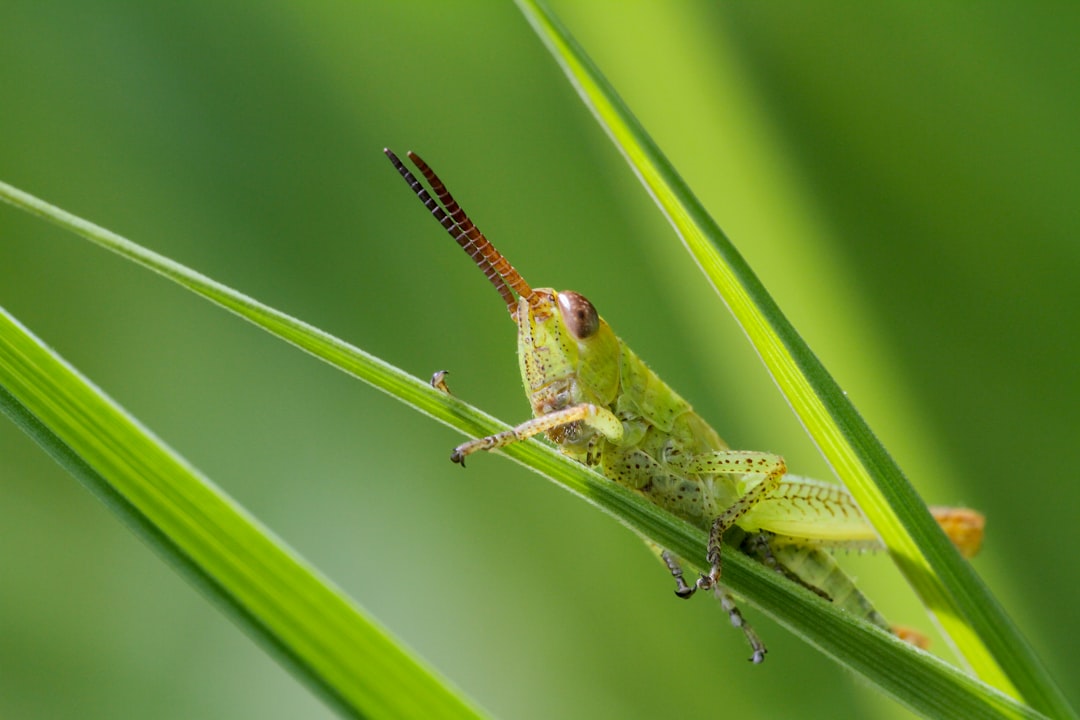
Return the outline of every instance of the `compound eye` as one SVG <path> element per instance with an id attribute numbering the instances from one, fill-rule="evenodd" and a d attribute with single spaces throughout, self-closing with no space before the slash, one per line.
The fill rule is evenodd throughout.
<path id="1" fill-rule="evenodd" d="M 558 294 L 558 305 L 565 325 L 577 340 L 587 339 L 596 333 L 599 328 L 599 316 L 591 302 L 582 295 L 573 291 L 563 291 Z"/>

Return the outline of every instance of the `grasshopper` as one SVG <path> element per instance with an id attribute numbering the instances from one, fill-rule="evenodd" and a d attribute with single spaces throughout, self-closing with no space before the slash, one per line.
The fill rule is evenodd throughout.
<path id="1" fill-rule="evenodd" d="M 915 631 L 889 625 L 826 550 L 879 548 L 881 543 L 844 486 L 790 475 L 782 457 L 773 453 L 729 449 L 713 428 L 616 336 L 588 299 L 576 292 L 531 287 L 467 217 L 433 170 L 415 152 L 406 154 L 430 185 L 434 198 L 390 149 L 384 153 L 434 217 L 473 260 L 500 295 L 517 327 L 520 372 L 535 417 L 509 430 L 463 443 L 454 449 L 450 460 L 464 466 L 465 458 L 480 450 L 493 450 L 544 433 L 566 455 L 708 532 L 705 572 L 692 583 L 685 581 L 681 559 L 660 547 L 652 547 L 676 581 L 676 595 L 687 599 L 699 590 L 713 590 L 735 626 L 743 630 L 756 664 L 764 660 L 766 648 L 721 584 L 721 549 L 724 541 L 836 605 L 915 644 L 925 647 L 925 638 Z M 935 517 L 963 554 L 973 556 L 981 543 L 984 520 L 978 512 L 962 508 L 931 508 Z"/>

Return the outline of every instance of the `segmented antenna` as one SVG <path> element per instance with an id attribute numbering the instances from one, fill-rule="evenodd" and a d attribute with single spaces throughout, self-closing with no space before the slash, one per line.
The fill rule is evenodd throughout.
<path id="1" fill-rule="evenodd" d="M 461 208 L 436 174 L 416 153 L 410 151 L 406 154 L 430 183 L 440 203 L 483 255 L 487 261 L 512 288 L 521 296 L 527 298 L 532 294 L 532 290 L 512 265 L 501 255 L 472 222 Z"/>
<path id="2" fill-rule="evenodd" d="M 431 168 L 416 153 L 408 152 L 408 156 L 429 182 L 438 199 L 438 204 L 391 150 L 384 149 L 385 154 L 433 216 L 472 259 L 500 294 L 510 312 L 514 313 L 517 303 L 510 288 L 527 298 L 532 295 L 532 290 L 520 275 L 492 245 L 466 215 Z"/>

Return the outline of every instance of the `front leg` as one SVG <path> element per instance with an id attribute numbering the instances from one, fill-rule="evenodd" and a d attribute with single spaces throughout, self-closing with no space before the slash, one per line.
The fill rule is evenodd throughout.
<path id="1" fill-rule="evenodd" d="M 754 506 L 774 491 L 787 471 L 783 458 L 777 455 L 761 452 L 724 450 L 683 458 L 668 459 L 669 464 L 690 475 L 709 475 L 726 474 L 739 476 L 739 484 L 745 489 L 735 502 L 713 519 L 710 528 L 706 559 L 710 567 L 709 572 L 697 581 L 697 588 L 707 589 L 717 584 L 721 573 L 721 551 L 723 534 Z"/>
<path id="2" fill-rule="evenodd" d="M 489 436 L 472 440 L 456 447 L 451 456 L 451 460 L 463 466 L 465 458 L 472 453 L 482 450 L 490 451 L 531 437 L 540 433 L 575 422 L 581 423 L 601 434 L 613 442 L 621 441 L 623 434 L 622 424 L 612 412 L 603 407 L 587 403 L 583 403 L 539 416 L 523 423 L 514 428 Z"/>

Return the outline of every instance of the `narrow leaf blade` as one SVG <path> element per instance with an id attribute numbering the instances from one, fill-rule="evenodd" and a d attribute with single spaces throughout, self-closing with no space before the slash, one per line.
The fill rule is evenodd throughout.
<path id="1" fill-rule="evenodd" d="M 38 340 L 4 310 L 0 308 L 0 409 L 202 590 L 228 610 L 236 622 L 268 648 L 339 711 L 355 717 L 480 717 L 474 707 L 425 667 L 351 601 L 247 513 Z"/>

